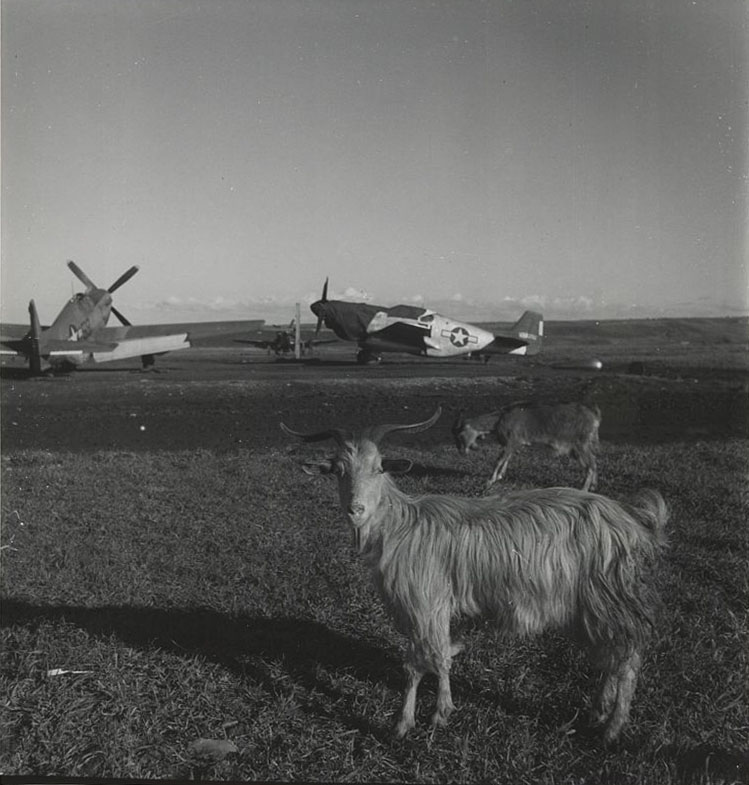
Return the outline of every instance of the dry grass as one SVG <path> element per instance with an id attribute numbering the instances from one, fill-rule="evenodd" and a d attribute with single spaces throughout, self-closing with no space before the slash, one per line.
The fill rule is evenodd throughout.
<path id="1" fill-rule="evenodd" d="M 581 723 L 592 687 L 588 667 L 578 651 L 556 636 L 501 644 L 480 625 L 470 632 L 468 650 L 455 662 L 453 684 L 457 711 L 446 730 L 430 731 L 427 726 L 435 685 L 427 679 L 420 694 L 417 731 L 404 741 L 393 740 L 389 728 L 401 701 L 401 644 L 352 552 L 333 484 L 301 474 L 297 465 L 307 446 L 224 452 L 101 453 L 19 452 L 3 458 L 2 695 L 0 771 L 5 775 L 184 779 L 553 783 L 729 783 L 749 779 L 747 685 L 749 640 L 747 625 L 747 440 L 732 439 L 652 445 L 604 444 L 601 460 L 601 491 L 619 498 L 643 486 L 658 486 L 672 506 L 671 547 L 658 578 L 664 601 L 661 631 L 648 656 L 633 707 L 631 725 L 619 747 L 604 751 Z M 428 450 L 397 447 L 392 452 L 416 461 L 416 471 L 399 482 L 409 490 L 479 494 L 494 455 L 477 453 L 462 461 L 445 442 Z M 577 483 L 576 466 L 529 451 L 514 461 L 509 484 L 538 485 Z M 218 761 L 192 747 L 198 738 L 230 739 L 238 750 Z M 55 668 L 86 673 L 48 676 Z"/>

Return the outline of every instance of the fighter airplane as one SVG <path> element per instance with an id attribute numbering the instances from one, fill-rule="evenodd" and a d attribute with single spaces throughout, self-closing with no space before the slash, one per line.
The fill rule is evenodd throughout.
<path id="1" fill-rule="evenodd" d="M 233 339 L 238 343 L 248 344 L 258 348 L 265 348 L 269 356 L 272 352 L 278 358 L 295 353 L 297 341 L 299 342 L 300 356 L 313 350 L 315 345 L 337 342 L 339 338 L 318 338 L 314 332 L 300 329 L 297 338 L 296 322 L 293 318 L 288 328 L 274 327 L 266 327 L 258 332 L 258 337 L 253 339 Z"/>
<path id="2" fill-rule="evenodd" d="M 324 324 L 343 340 L 356 342 L 358 346 L 357 361 L 361 364 L 381 360 L 380 353 L 387 351 L 401 352 L 430 357 L 450 357 L 464 355 L 481 355 L 487 358 L 491 354 L 536 355 L 541 349 L 543 334 L 543 316 L 539 313 L 527 310 L 508 331 L 496 334 L 475 325 L 451 319 L 429 309 L 408 305 L 389 307 L 327 299 L 328 279 L 326 279 L 320 300 L 311 304 L 311 310 L 317 317 L 317 333 Z"/>
<path id="3" fill-rule="evenodd" d="M 251 320 L 153 325 L 133 325 L 112 305 L 112 294 L 135 274 L 139 268 L 133 265 L 107 289 L 98 288 L 72 260 L 66 264 L 74 274 L 86 287 L 85 292 L 74 294 L 49 327 L 42 327 L 33 298 L 29 303 L 30 325 L 0 324 L 0 354 L 22 356 L 28 360 L 31 373 L 38 374 L 48 367 L 54 370 L 70 370 L 88 362 L 100 363 L 140 356 L 144 369 L 153 366 L 155 355 L 190 347 L 193 341 L 215 336 L 241 333 L 258 328 L 264 324 L 264 320 Z M 123 326 L 105 326 L 113 313 Z"/>

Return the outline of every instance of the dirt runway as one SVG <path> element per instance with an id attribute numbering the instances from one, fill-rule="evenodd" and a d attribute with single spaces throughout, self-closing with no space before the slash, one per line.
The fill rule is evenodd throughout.
<path id="1" fill-rule="evenodd" d="M 595 400 L 604 412 L 600 438 L 615 441 L 651 442 L 696 438 L 727 438 L 747 435 L 749 400 L 742 375 L 724 378 L 670 375 L 632 375 L 621 369 L 597 371 L 561 370 L 542 363 L 508 357 L 487 365 L 469 361 L 432 361 L 407 358 L 390 360 L 378 366 L 360 366 L 342 361 L 283 362 L 230 349 L 195 349 L 162 358 L 156 372 L 143 373 L 133 370 L 133 362 L 81 369 L 65 377 L 30 379 L 17 369 L 2 369 L 2 450 L 96 451 L 101 450 L 150 451 L 193 449 L 228 450 L 286 443 L 278 425 L 281 420 L 301 430 L 336 425 L 347 427 L 374 422 L 408 422 L 428 417 L 439 404 L 445 412 L 437 427 L 415 438 L 426 443 L 450 441 L 450 423 L 459 408 L 471 413 L 491 410 L 513 401 L 532 400 L 552 401 Z"/>

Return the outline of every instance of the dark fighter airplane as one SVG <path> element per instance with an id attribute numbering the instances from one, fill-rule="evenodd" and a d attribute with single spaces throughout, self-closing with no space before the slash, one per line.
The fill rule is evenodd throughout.
<path id="1" fill-rule="evenodd" d="M 288 328 L 274 327 L 267 326 L 258 332 L 258 337 L 253 339 L 235 339 L 236 343 L 248 344 L 258 348 L 266 349 L 269 356 L 272 352 L 278 358 L 295 353 L 298 340 L 300 354 L 311 353 L 316 345 L 337 342 L 339 338 L 319 338 L 316 333 L 307 330 L 299 329 L 297 338 L 296 322 L 293 318 Z"/>
<path id="2" fill-rule="evenodd" d="M 231 335 L 259 328 L 264 320 L 252 320 L 154 325 L 133 325 L 112 305 L 112 294 L 138 271 L 138 266 L 131 267 L 107 289 L 98 288 L 74 262 L 68 260 L 68 267 L 86 287 L 85 292 L 74 294 L 51 325 L 45 328 L 41 325 L 34 300 L 29 303 L 30 325 L 0 324 L 0 354 L 22 356 L 28 360 L 31 372 L 36 375 L 48 367 L 54 370 L 70 370 L 86 362 L 99 363 L 140 356 L 144 369 L 154 364 L 155 355 L 190 347 L 193 341 L 220 335 Z M 110 315 L 114 314 L 123 326 L 106 326 Z"/>
<path id="3" fill-rule="evenodd" d="M 497 334 L 471 324 L 451 319 L 425 308 L 408 305 L 398 305 L 391 307 L 327 299 L 328 283 L 326 279 L 320 300 L 311 304 L 311 310 L 318 317 L 317 328 L 318 333 L 323 323 L 341 339 L 356 342 L 359 348 L 356 361 L 362 364 L 381 360 L 380 353 L 386 351 L 401 352 L 430 357 L 448 357 L 464 355 L 480 355 L 486 358 L 491 354 L 536 355 L 541 349 L 543 333 L 543 318 L 541 314 L 527 310 L 508 331 Z"/>

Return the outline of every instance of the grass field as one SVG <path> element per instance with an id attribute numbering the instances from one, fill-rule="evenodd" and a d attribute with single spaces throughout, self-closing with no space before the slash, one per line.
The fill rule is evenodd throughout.
<path id="1" fill-rule="evenodd" d="M 400 705 L 402 642 L 381 608 L 340 515 L 334 483 L 300 473 L 302 457 L 323 451 L 291 444 L 253 450 L 71 453 L 22 450 L 2 457 L 2 694 L 0 770 L 4 775 L 239 780 L 550 783 L 724 783 L 749 781 L 747 680 L 749 676 L 747 439 L 727 439 L 649 444 L 603 443 L 600 463 L 601 491 L 618 499 L 646 485 L 659 488 L 671 506 L 670 547 L 657 578 L 663 601 L 659 631 L 646 658 L 628 729 L 618 747 L 606 750 L 586 730 L 584 717 L 594 685 L 585 657 L 559 636 L 502 643 L 481 624 L 469 629 L 469 645 L 453 667 L 453 695 L 458 708 L 446 729 L 427 729 L 437 686 L 427 677 L 420 691 L 416 732 L 399 742 L 389 732 Z M 484 451 L 461 460 L 447 442 L 426 450 L 406 446 L 403 439 L 389 452 L 415 461 L 416 470 L 398 482 L 406 490 L 479 494 L 494 455 Z M 577 467 L 530 451 L 513 459 L 508 487 L 579 483 Z M 217 749 L 193 746 L 200 738 L 232 742 Z"/>

